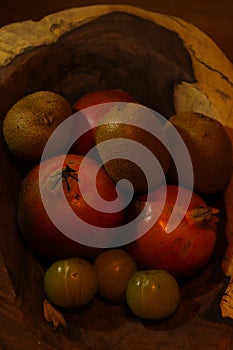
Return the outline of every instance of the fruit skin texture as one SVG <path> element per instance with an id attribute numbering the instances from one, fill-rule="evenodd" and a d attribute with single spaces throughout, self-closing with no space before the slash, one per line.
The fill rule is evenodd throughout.
<path id="1" fill-rule="evenodd" d="M 171 159 L 170 154 L 164 144 L 168 144 L 163 126 L 161 123 L 149 109 L 144 106 L 137 104 L 118 104 L 111 109 L 101 120 L 105 123 L 96 127 L 96 142 L 98 151 L 107 172 L 115 183 L 122 179 L 127 179 L 133 186 L 136 193 L 146 193 L 148 189 L 148 183 L 144 171 L 135 162 L 131 161 L 135 151 L 134 145 L 127 146 L 123 141 L 117 147 L 112 145 L 105 147 L 101 147 L 103 142 L 113 139 L 123 138 L 126 142 L 129 140 L 134 142 L 143 146 L 136 152 L 139 163 L 141 159 L 147 161 L 148 155 L 144 148 L 151 152 L 160 164 L 165 175 L 170 167 Z M 164 179 L 164 175 L 158 174 L 156 167 L 151 167 L 151 162 L 147 162 L 147 168 L 150 168 L 151 182 L 153 182 L 150 189 L 160 185 Z M 163 138 L 162 142 L 146 130 L 151 129 L 151 121 L 157 125 L 157 133 Z M 122 158 L 116 155 L 116 149 L 118 154 L 122 155 Z M 140 124 L 140 127 L 135 126 Z"/>
<path id="2" fill-rule="evenodd" d="M 169 272 L 176 278 L 183 278 L 191 275 L 199 271 L 207 264 L 213 252 L 215 246 L 217 233 L 217 227 L 215 221 L 218 219 L 213 215 L 219 211 L 208 207 L 201 197 L 195 193 L 192 193 L 191 201 L 187 212 L 179 225 L 171 232 L 167 233 L 166 228 L 167 223 L 173 209 L 177 197 L 178 186 L 172 185 L 167 185 L 167 194 L 166 201 L 161 214 L 153 226 L 141 237 L 127 246 L 126 249 L 135 260 L 139 268 L 158 269 L 163 269 Z M 157 207 L 157 202 L 161 200 L 162 187 L 152 192 L 154 201 L 149 202 L 149 206 L 143 219 L 135 229 L 140 231 L 144 225 L 152 220 Z M 139 196 L 131 209 L 130 215 L 135 216 L 140 212 L 144 205 L 146 200 L 145 196 Z M 177 214 L 182 213 L 182 207 L 179 207 Z M 184 193 L 189 189 L 181 188 Z M 208 214 L 205 213 L 207 207 Z"/>
<path id="3" fill-rule="evenodd" d="M 83 96 L 77 100 L 73 106 L 73 109 L 75 112 L 80 111 L 85 115 L 86 122 L 90 128 L 93 128 L 81 136 L 74 144 L 70 151 L 76 154 L 86 155 L 95 145 L 95 127 L 101 119 L 109 110 L 115 104 L 112 102 L 134 102 L 133 97 L 127 92 L 123 90 L 119 89 L 112 89 L 110 90 L 99 90 L 88 93 Z M 98 105 L 102 104 L 102 105 L 95 108 L 87 108 L 89 107 Z"/>
<path id="4" fill-rule="evenodd" d="M 49 301 L 58 306 L 63 307 L 71 308 L 83 306 L 92 300 L 97 290 L 97 277 L 95 271 L 90 263 L 84 259 L 76 258 L 70 258 L 68 259 L 60 260 L 53 263 L 47 270 L 44 277 L 44 292 Z"/>
<path id="5" fill-rule="evenodd" d="M 136 264 L 132 258 L 125 250 L 118 248 L 105 251 L 96 257 L 93 263 L 93 266 L 96 272 L 98 281 L 98 289 L 100 294 L 105 298 L 110 301 L 121 301 L 125 299 L 126 295 L 126 289 L 129 279 L 137 270 Z"/>
<path id="6" fill-rule="evenodd" d="M 22 183 L 19 195 L 17 217 L 19 228 L 22 235 L 32 251 L 42 259 L 52 261 L 73 256 L 76 257 L 88 258 L 96 256 L 102 249 L 79 244 L 61 233 L 51 221 L 46 211 L 42 202 L 39 185 L 39 164 L 28 173 Z M 93 225 L 101 227 L 112 227 L 120 225 L 124 222 L 125 216 L 124 210 L 114 213 L 101 213 L 88 205 L 80 194 L 79 183 L 76 179 L 68 176 L 67 180 L 69 185 L 70 191 L 64 178 L 63 183 L 63 187 L 65 195 L 71 207 L 78 216 L 85 221 Z M 57 194 L 56 187 L 57 179 L 57 175 L 62 170 L 58 167 L 60 156 L 46 160 L 43 164 L 43 170 L 42 174 L 44 187 L 48 192 L 49 197 L 55 204 L 58 211 L 61 210 L 60 207 L 61 200 Z M 97 188 L 100 194 L 105 199 L 110 201 L 116 198 L 115 186 L 104 170 L 100 169 L 97 178 Z M 94 169 L 100 166 L 95 161 L 90 159 L 84 174 L 78 179 L 84 183 L 86 189 L 92 193 L 93 180 L 91 182 L 91 175 Z M 84 157 L 76 155 L 66 155 L 64 167 L 68 166 L 72 169 L 76 171 L 71 174 L 78 176 L 78 171 L 80 164 Z M 88 232 L 83 232 L 83 235 L 88 234 Z M 65 216 L 61 211 L 61 217 Z"/>
<path id="7" fill-rule="evenodd" d="M 185 143 L 189 152 L 193 167 L 194 179 L 194 189 L 197 193 L 204 194 L 209 194 L 217 192 L 224 188 L 232 173 L 233 166 L 232 145 L 229 137 L 223 125 L 217 120 L 200 113 L 188 112 L 184 112 L 173 116 L 169 120 L 178 131 Z M 174 163 L 170 172 L 174 174 Z M 171 174 L 171 181 L 173 182 L 174 176 Z"/>
<path id="8" fill-rule="evenodd" d="M 43 150 L 50 136 L 59 124 L 72 114 L 72 110 L 70 104 L 59 94 L 49 91 L 37 91 L 18 100 L 8 112 L 4 120 L 3 127 L 3 132 L 5 140 L 11 152 L 19 158 L 28 161 L 35 163 L 40 160 Z M 68 139 L 62 135 L 61 140 L 68 143 Z M 62 150 L 63 145 L 62 141 L 60 146 Z"/>
<path id="9" fill-rule="evenodd" d="M 180 301 L 180 291 L 177 283 L 173 276 L 166 271 L 153 269 L 151 270 L 144 270 L 136 272 L 130 279 L 127 286 L 126 295 L 127 304 L 133 313 L 139 317 L 144 319 L 157 320 L 171 316 L 176 310 Z"/>

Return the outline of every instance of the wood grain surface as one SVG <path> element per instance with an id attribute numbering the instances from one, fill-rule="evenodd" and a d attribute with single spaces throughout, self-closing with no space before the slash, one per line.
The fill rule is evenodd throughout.
<path id="1" fill-rule="evenodd" d="M 43 273 L 41 267 L 35 258 L 26 250 L 18 234 L 15 222 L 15 214 L 17 202 L 17 194 L 25 169 L 19 170 L 18 165 L 8 152 L 1 137 L 0 155 L 4 171 L 0 177 L 1 198 L 0 203 L 0 225 L 1 229 L 0 242 L 1 253 L 0 258 L 0 350 L 22 350 L 27 348 L 31 350 L 63 350 L 67 349 L 90 350 L 131 350 L 135 349 L 150 350 L 154 349 L 185 350 L 233 350 L 233 324 L 231 319 L 221 317 L 219 304 L 228 282 L 221 269 L 221 263 L 226 247 L 225 227 L 219 228 L 219 238 L 216 251 L 210 264 L 197 277 L 186 282 L 182 287 L 182 302 L 178 311 L 172 318 L 158 322 L 146 322 L 136 319 L 125 306 L 108 304 L 97 298 L 86 308 L 74 312 L 64 311 L 64 317 L 69 327 L 63 331 L 55 331 L 45 322 L 42 312 L 43 297 L 42 284 Z M 103 20 L 98 18 L 90 25 L 66 34 L 56 42 L 51 42 L 53 50 L 47 45 L 43 45 L 43 38 L 30 36 L 30 29 L 27 33 L 29 38 L 38 42 L 38 47 L 27 50 L 11 61 L 9 50 L 3 50 L 0 59 L 8 58 L 0 71 L 0 116 L 2 117 L 13 103 L 24 94 L 47 86 L 62 93 L 72 100 L 74 91 L 70 84 L 75 78 L 79 91 L 88 87 L 83 87 L 81 81 L 85 81 L 89 88 L 98 86 L 99 80 L 93 74 L 80 80 L 80 74 L 85 73 L 81 64 L 75 71 L 74 56 L 67 54 L 69 48 L 74 49 L 77 37 L 82 42 L 81 49 L 76 51 L 77 59 L 90 70 L 89 62 L 80 60 L 89 48 L 84 39 L 87 32 L 96 32 L 110 25 L 114 16 L 105 16 Z M 182 32 L 184 44 L 181 48 L 178 40 L 177 47 L 180 55 L 185 58 L 185 72 L 178 70 L 178 78 L 191 83 L 198 77 L 197 87 L 204 91 L 217 111 L 223 105 L 226 113 L 225 123 L 232 128 L 230 117 L 232 109 L 232 65 L 207 39 L 206 43 L 213 49 L 214 54 L 205 55 L 205 47 L 197 51 L 202 41 L 193 41 L 194 46 L 189 44 L 189 27 L 174 19 L 157 17 L 154 25 L 145 21 L 139 36 L 146 35 L 149 41 L 150 29 L 155 33 L 159 32 L 161 21 Z M 197 1 L 191 5 L 179 0 L 176 5 L 173 1 L 138 1 L 128 2 L 134 5 L 180 17 L 196 25 L 211 36 L 228 57 L 233 57 L 232 44 L 232 2 L 226 1 L 223 8 L 219 1 Z M 70 1 L 59 3 L 42 1 L 28 4 L 16 0 L 0 6 L 0 25 L 28 19 L 38 20 L 47 14 L 70 7 L 98 3 L 85 1 Z M 107 76 L 102 80 L 104 88 L 120 82 L 127 82 L 129 90 L 136 93 L 141 101 L 149 104 L 153 97 L 149 88 L 148 96 L 137 90 L 138 80 L 131 82 L 122 75 L 122 81 L 112 59 L 111 70 L 118 78 Z M 135 21 L 135 17 L 125 16 L 122 28 L 117 28 L 117 32 L 124 36 L 124 31 L 130 37 L 128 23 Z M 222 93 L 211 93 L 208 85 L 213 81 L 220 84 Z M 168 115 L 173 112 L 172 97 L 164 102 L 166 109 L 161 111 Z M 11 43 L 12 52 L 16 52 L 22 36 L 16 35 Z M 51 27 L 59 16 L 55 15 L 50 21 L 44 22 L 44 28 Z M 223 208 L 223 197 L 219 196 L 215 204 Z M 165 41 L 171 35 L 171 27 L 165 30 Z M 45 30 L 44 40 L 51 39 L 51 33 Z M 132 72 L 142 68 L 135 62 Z M 194 73 L 190 67 L 188 57 L 192 58 Z M 106 63 L 102 62 L 97 69 L 103 70 Z M 143 23 L 138 19 L 134 28 L 138 27 Z M 61 67 L 61 75 L 53 74 Z M 230 94 L 228 102 L 224 104 L 224 98 Z M 146 41 L 139 40 L 139 45 L 146 45 Z M 96 52 L 99 54 L 103 48 L 97 47 Z M 58 33 L 64 24 L 56 27 Z M 157 51 L 156 45 L 149 53 Z M 68 16 L 67 22 L 72 21 L 72 17 Z M 169 58 L 170 53 L 166 52 L 165 57 Z M 70 72 L 62 68 L 70 67 Z M 201 34 L 195 32 L 199 39 Z M 29 23 L 28 29 L 34 24 Z"/>
<path id="2" fill-rule="evenodd" d="M 96 0 L 68 0 L 64 1 L 50 0 L 43 0 L 31 2 L 24 0 L 10 0 L 8 1 L 2 1 L 0 7 L 0 26 L 19 21 L 29 19 L 38 20 L 48 14 L 69 8 L 97 4 L 117 4 L 122 3 L 140 7 L 145 9 L 163 13 L 179 17 L 195 25 L 211 37 L 224 52 L 231 61 L 233 61 L 233 11 L 233 0 L 226 0 L 223 2 L 220 0 L 199 0 L 193 1 L 179 0 L 175 2 L 172 0 L 129 0 L 120 2 L 117 0 L 104 0 L 100 1 Z"/>

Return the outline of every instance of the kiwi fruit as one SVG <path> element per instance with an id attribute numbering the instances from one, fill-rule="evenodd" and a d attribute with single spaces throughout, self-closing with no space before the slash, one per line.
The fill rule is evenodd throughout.
<path id="1" fill-rule="evenodd" d="M 119 102 L 113 106 L 111 110 L 105 115 L 101 121 L 101 125 L 98 125 L 95 131 L 95 136 L 97 148 L 101 159 L 107 172 L 116 184 L 119 180 L 126 179 L 133 185 L 135 193 L 145 193 L 155 187 L 160 185 L 165 178 L 165 175 L 169 168 L 171 160 L 169 150 L 163 145 L 167 141 L 162 142 L 156 137 L 148 131 L 148 125 L 156 123 L 157 127 L 157 132 L 163 136 L 163 126 L 156 120 L 156 116 L 147 108 L 135 103 L 125 103 Z M 132 144 L 127 147 L 121 140 L 116 149 L 115 143 L 110 143 L 106 146 L 102 147 L 101 143 L 105 141 L 112 140 L 119 138 L 127 139 L 138 142 L 139 146 L 136 150 Z M 147 157 L 146 148 L 139 149 L 141 145 L 145 146 L 152 153 L 153 157 L 156 157 L 163 171 L 162 176 L 157 170 L 156 165 L 154 168 Z M 143 161 L 149 171 L 149 175 L 152 180 L 149 185 L 148 178 L 143 168 L 141 161 Z M 139 164 L 134 158 L 134 153 L 136 153 Z M 144 129 L 143 125 L 147 126 Z"/>
<path id="2" fill-rule="evenodd" d="M 232 147 L 230 139 L 224 126 L 217 120 L 203 114 L 195 112 L 182 112 L 171 117 L 169 121 L 177 130 L 182 138 L 189 152 L 193 167 L 194 183 L 194 190 L 198 193 L 205 195 L 221 191 L 227 183 L 232 173 Z M 168 181 L 175 182 L 174 177 L 175 173 L 174 168 L 175 166 L 173 162 L 168 173 Z"/>
<path id="3" fill-rule="evenodd" d="M 6 144 L 12 153 L 19 158 L 26 161 L 35 162 L 40 160 L 43 150 L 51 134 L 62 121 L 72 114 L 72 110 L 70 105 L 67 100 L 57 93 L 50 91 L 38 91 L 31 94 L 27 95 L 20 99 L 13 105 L 4 118 L 3 127 L 3 133 Z"/>

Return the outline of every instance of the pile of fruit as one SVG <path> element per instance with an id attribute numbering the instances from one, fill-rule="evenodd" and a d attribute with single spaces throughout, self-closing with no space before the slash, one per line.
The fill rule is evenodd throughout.
<path id="1" fill-rule="evenodd" d="M 9 111 L 4 119 L 3 132 L 6 144 L 13 155 L 27 162 L 31 168 L 23 180 L 19 195 L 17 217 L 20 234 L 30 249 L 46 268 L 44 276 L 44 294 L 52 305 L 67 308 L 77 308 L 89 303 L 97 295 L 111 302 L 126 302 L 131 311 L 140 318 L 154 320 L 168 317 L 176 311 L 180 301 L 179 281 L 200 272 L 208 263 L 215 248 L 217 233 L 218 209 L 207 206 L 204 196 L 218 192 L 224 189 L 231 175 L 232 169 L 232 146 L 224 127 L 216 120 L 198 113 L 186 112 L 172 116 L 169 121 L 180 134 L 189 152 L 193 168 L 194 185 L 192 190 L 178 183 L 176 166 L 168 150 L 163 143 L 147 131 L 134 125 L 135 116 L 129 106 L 138 104 L 130 94 L 120 90 L 96 91 L 83 96 L 72 106 L 59 94 L 47 91 L 40 91 L 26 96 L 18 101 Z M 82 221 L 98 228 L 112 229 L 127 224 L 143 212 L 141 219 L 134 227 L 135 240 L 121 246 L 104 248 L 97 245 L 87 245 L 64 234 L 51 219 L 44 205 L 41 195 L 41 185 L 48 195 L 64 228 L 68 224 L 62 203 L 63 199 L 58 190 L 60 182 L 70 208 Z M 154 178 L 153 188 L 149 189 L 143 171 L 129 159 L 114 157 L 114 147 L 100 148 L 103 142 L 117 138 L 133 140 L 147 147 L 158 160 L 167 180 L 165 185 L 158 176 Z M 81 111 L 90 130 L 86 132 L 74 142 L 65 158 L 62 168 L 60 168 L 63 147 L 69 140 L 71 134 L 76 132 L 76 128 L 70 128 L 70 133 L 60 134 L 57 155 L 40 162 L 43 151 L 50 137 L 60 124 L 76 111 Z M 116 199 L 124 205 L 124 191 L 120 192 L 116 190 L 116 183 L 123 179 L 129 180 L 134 188 L 134 196 L 127 206 L 116 211 L 100 211 L 96 209 L 99 199 L 95 190 L 109 204 Z M 167 224 L 176 202 L 178 191 L 191 197 L 189 205 L 178 226 L 171 232 L 167 233 Z M 88 225 L 77 227 L 78 236 L 86 239 L 93 231 L 88 230 Z M 98 157 L 104 162 L 102 167 L 88 152 L 97 145 Z M 162 201 L 165 186 L 166 197 L 162 211 L 156 221 L 158 204 Z M 122 120 L 115 120 L 115 108 L 120 108 Z M 132 119 L 132 125 L 124 124 L 124 118 L 126 114 Z M 89 204 L 80 189 L 81 184 L 92 204 Z M 100 104 L 104 104 L 102 109 L 88 108 Z M 181 205 L 177 214 L 181 216 L 184 210 Z M 96 174 L 95 185 L 97 189 L 93 188 L 93 174 Z M 81 172 L 81 164 L 85 158 L 85 167 Z M 145 224 L 153 223 L 145 232 Z"/>

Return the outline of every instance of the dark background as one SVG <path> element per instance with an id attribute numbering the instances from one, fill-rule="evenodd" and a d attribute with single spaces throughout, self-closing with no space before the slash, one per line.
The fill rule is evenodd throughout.
<path id="1" fill-rule="evenodd" d="M 111 1 L 101 0 L 103 1 L 91 0 L 38 0 L 5 0 L 7 1 L 0 0 L 0 26 L 19 21 L 30 19 L 35 20 L 39 20 L 48 14 L 69 8 L 97 4 L 128 4 L 140 7 L 145 9 L 168 14 L 176 16 L 190 22 L 198 27 L 213 39 L 231 61 L 233 62 L 233 0 L 195 0 L 191 1 L 185 0 L 145 0 Z"/>

